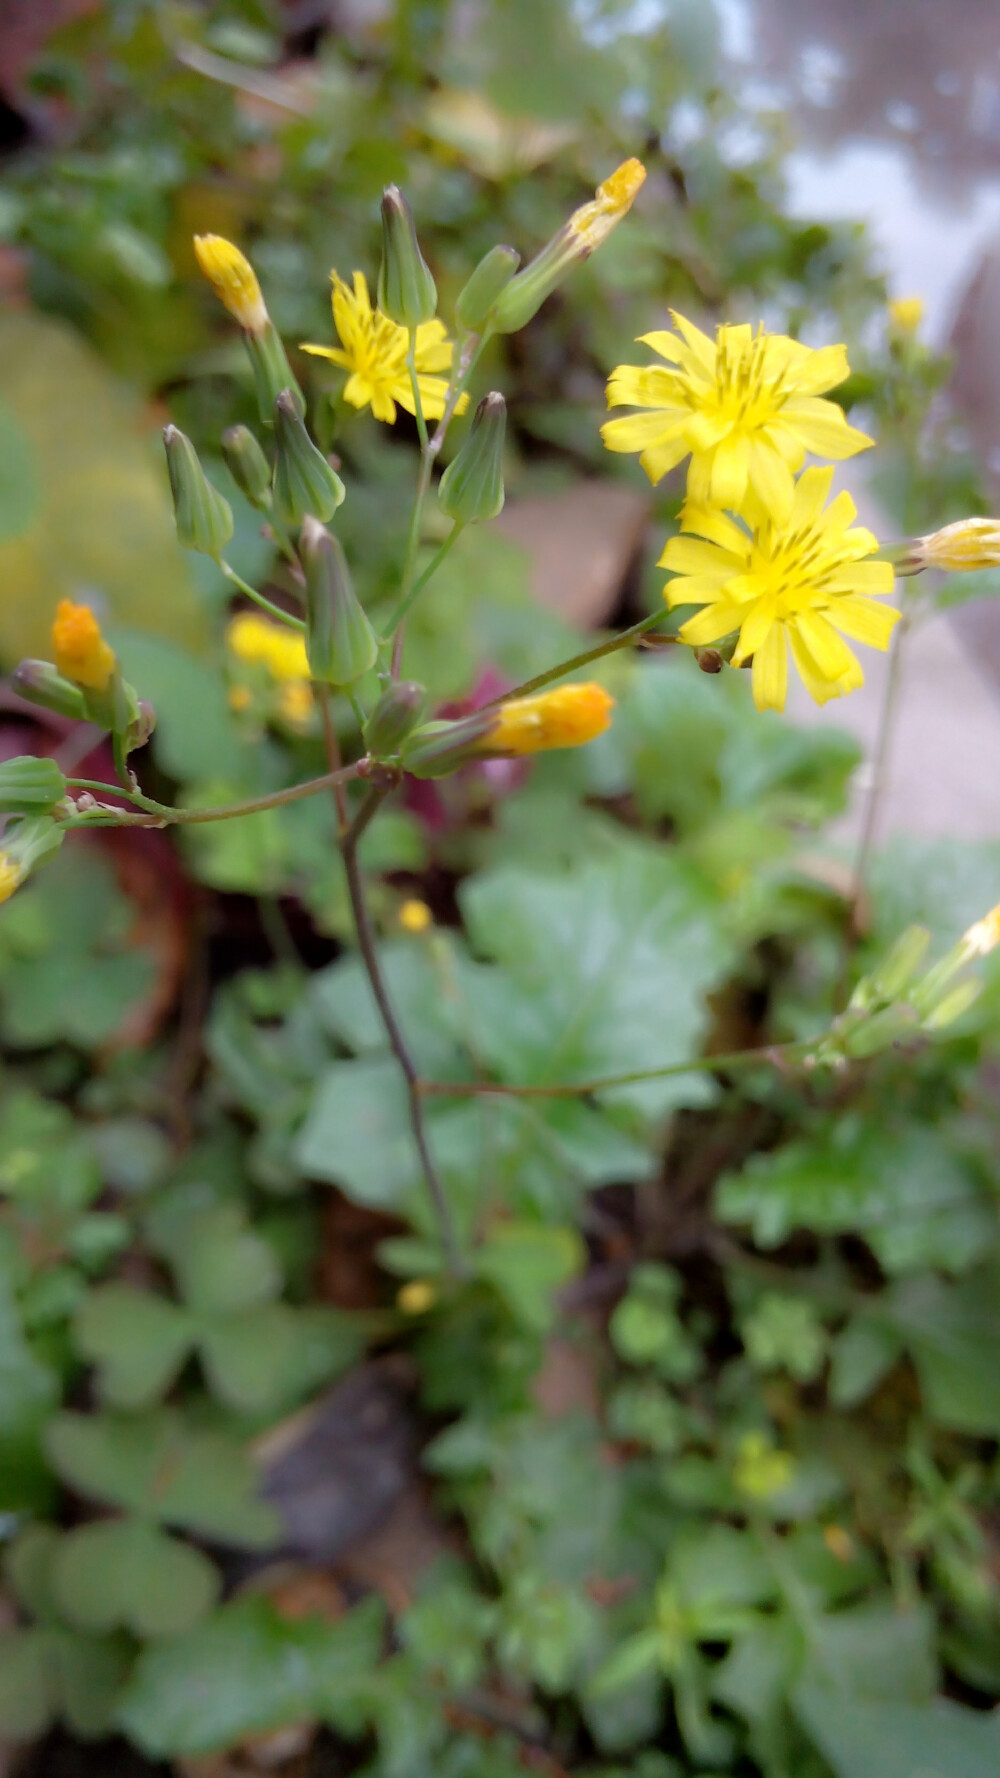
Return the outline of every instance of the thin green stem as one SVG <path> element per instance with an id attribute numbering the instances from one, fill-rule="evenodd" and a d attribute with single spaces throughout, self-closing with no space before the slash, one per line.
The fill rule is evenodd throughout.
<path id="1" fill-rule="evenodd" d="M 411 1128 L 439 1229 L 448 1272 L 454 1277 L 462 1276 L 463 1267 L 449 1204 L 431 1153 L 426 1129 L 420 1082 L 415 1063 L 388 992 L 381 965 L 358 857 L 358 845 L 369 824 L 378 811 L 391 786 L 375 784 L 372 788 L 342 840 L 341 849 L 361 957 L 390 1045 L 405 1079 Z"/>
<path id="2" fill-rule="evenodd" d="M 303 620 L 286 611 L 260 593 L 244 580 L 224 561 L 220 561 L 219 566 L 226 577 L 238 590 L 273 617 L 303 634 L 306 627 Z"/>
<path id="3" fill-rule="evenodd" d="M 67 777 L 66 782 L 69 787 L 76 788 L 109 795 L 126 797 L 134 802 L 140 800 L 136 793 L 119 785 L 77 777 Z"/>
<path id="4" fill-rule="evenodd" d="M 863 894 L 887 780 L 889 762 L 902 685 L 902 672 L 906 640 L 912 626 L 914 611 L 904 604 L 890 656 L 880 710 L 872 764 L 872 777 L 853 870 L 849 932 L 854 935 L 858 931 L 860 903 Z"/>
<path id="5" fill-rule="evenodd" d="M 408 601 L 413 582 L 420 539 L 423 508 L 430 485 L 434 463 L 441 449 L 459 400 L 478 360 L 483 341 L 471 334 L 463 343 L 459 354 L 453 365 L 442 416 L 422 452 L 422 462 L 411 519 L 400 589 L 400 603 Z M 390 671 L 392 679 L 399 679 L 405 635 L 405 621 L 397 623 L 393 637 Z"/>
<path id="6" fill-rule="evenodd" d="M 665 619 L 668 614 L 665 610 L 655 612 L 639 622 L 602 643 L 540 674 L 494 699 L 481 708 L 488 709 L 511 700 L 532 694 L 581 667 L 628 646 Z M 664 637 L 663 643 L 675 643 L 680 640 L 675 637 Z"/>
<path id="7" fill-rule="evenodd" d="M 389 633 L 393 633 L 403 621 L 418 596 L 431 579 L 465 527 L 463 522 L 456 520 L 451 531 L 440 546 L 408 592 L 399 602 L 387 626 Z"/>
<path id="8" fill-rule="evenodd" d="M 235 804 L 202 809 L 174 808 L 150 801 L 137 792 L 119 791 L 114 787 L 103 787 L 141 804 L 141 812 L 134 813 L 102 807 L 79 811 L 78 816 L 63 824 L 69 827 L 88 826 L 125 825 L 145 826 L 190 825 L 242 817 L 304 799 L 367 775 L 369 760 L 364 759 L 340 769 L 286 788 Z"/>
<path id="9" fill-rule="evenodd" d="M 698 1072 L 729 1072 L 740 1069 L 767 1066 L 781 1070 L 805 1059 L 815 1047 L 813 1043 L 801 1042 L 707 1056 L 648 1070 L 640 1070 L 572 1084 L 531 1084 L 519 1085 L 496 1082 L 460 1082 L 421 1081 L 418 1088 L 422 1095 L 470 1097 L 484 1095 L 512 1096 L 522 1098 L 563 1098 L 584 1096 L 633 1084 Z"/>
<path id="10" fill-rule="evenodd" d="M 414 410 L 422 454 L 427 452 L 428 445 L 428 431 L 422 405 L 422 401 L 416 364 L 416 328 L 410 330 L 407 357 L 407 363 L 414 403 Z"/>

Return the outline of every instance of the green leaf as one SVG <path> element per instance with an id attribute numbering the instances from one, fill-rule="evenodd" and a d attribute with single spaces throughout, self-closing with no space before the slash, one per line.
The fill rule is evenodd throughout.
<path id="1" fill-rule="evenodd" d="M 197 647 L 204 645 L 205 625 L 174 530 L 165 474 L 153 448 L 137 433 L 135 412 L 98 358 L 68 326 L 32 311 L 8 311 L 0 318 L 0 387 L 6 412 L 30 444 L 22 462 L 36 465 L 42 481 L 42 499 L 29 505 L 30 526 L 0 542 L 0 581 L 5 589 L 0 632 L 0 652 L 8 661 L 49 652 L 49 626 L 59 597 L 78 597 L 80 587 L 95 588 L 116 618 Z"/>
<path id="2" fill-rule="evenodd" d="M 307 1176 L 339 1184 L 357 1201 L 374 1208 L 394 1208 L 420 1175 L 408 1118 L 405 1084 L 393 1058 L 383 1058 L 333 1063 L 319 1079 L 310 1111 L 295 1144 L 295 1161 Z"/>
<path id="3" fill-rule="evenodd" d="M 995 1778 L 1000 1765 L 1000 1722 L 995 1713 L 977 1712 L 943 1698 L 924 1705 L 872 1700 L 836 1691 L 814 1684 L 801 1684 L 794 1694 L 795 1712 L 839 1778 L 946 1778 Z"/>
<path id="4" fill-rule="evenodd" d="M 992 1267 L 951 1284 L 931 1274 L 899 1282 L 885 1301 L 888 1318 L 910 1349 L 919 1375 L 926 1413 L 939 1425 L 961 1432 L 994 1437 L 1000 1435 L 1000 1280 Z"/>
<path id="5" fill-rule="evenodd" d="M 221 1432 L 189 1430 L 179 1413 L 165 1409 L 127 1418 L 108 1415 L 56 1414 L 46 1429 L 45 1444 L 51 1463 L 65 1482 L 87 1496 L 106 1501 L 126 1511 L 190 1530 L 225 1544 L 258 1548 L 274 1543 L 281 1527 L 274 1509 L 255 1498 L 255 1474 L 241 1446 Z"/>
<path id="6" fill-rule="evenodd" d="M 86 1293 L 74 1324 L 75 1341 L 81 1355 L 98 1366 L 97 1386 L 104 1401 L 117 1408 L 144 1408 L 161 1398 L 176 1377 L 191 1348 L 194 1332 L 191 1317 L 181 1308 L 163 1298 L 125 1284 L 109 1283 Z"/>
<path id="7" fill-rule="evenodd" d="M 902 1349 L 902 1342 L 895 1328 L 873 1315 L 860 1314 L 853 1316 L 833 1344 L 829 1383 L 829 1399 L 835 1407 L 848 1408 L 856 1406 L 870 1394 L 895 1363 Z"/>
<path id="8" fill-rule="evenodd" d="M 515 1317 L 531 1330 L 544 1334 L 552 1326 L 557 1310 L 554 1298 L 559 1288 L 583 1268 L 586 1256 L 583 1242 L 575 1230 L 504 1220 L 493 1225 L 485 1241 L 475 1252 L 475 1272 L 496 1288 Z"/>
<path id="9" fill-rule="evenodd" d="M 206 1556 L 140 1521 L 98 1521 L 70 1532 L 61 1540 L 52 1560 L 52 1582 L 55 1599 L 70 1625 L 83 1630 L 101 1632 L 121 1627 L 132 1630 L 140 1639 L 176 1635 L 189 1629 L 212 1607 L 218 1590 L 220 1576 Z"/>
<path id="10" fill-rule="evenodd" d="M 724 1174 L 717 1189 L 716 1210 L 722 1221 L 749 1224 L 760 1246 L 777 1246 L 797 1228 L 824 1234 L 854 1233 L 863 1235 L 886 1270 L 897 1272 L 932 1263 L 960 1269 L 984 1250 L 992 1239 L 994 1218 L 974 1171 L 965 1164 L 944 1130 L 908 1124 L 900 1129 L 843 1116 L 808 1139 L 797 1140 L 770 1154 L 755 1156 L 739 1174 Z"/>
<path id="11" fill-rule="evenodd" d="M 187 1305 L 200 1317 L 212 1318 L 233 1312 L 248 1311 L 270 1301 L 279 1292 L 281 1281 L 275 1251 L 248 1228 L 242 1206 L 229 1203 L 210 1207 L 193 1216 L 164 1247 Z"/>
<path id="12" fill-rule="evenodd" d="M 296 1374 L 302 1350 L 296 1311 L 285 1304 L 273 1303 L 243 1314 L 228 1316 L 204 1328 L 200 1342 L 202 1358 L 213 1393 L 237 1411 L 260 1414 L 279 1407 L 298 1392 L 304 1392 Z"/>
<path id="13" fill-rule="evenodd" d="M 504 1080 L 535 1084 L 581 1082 L 607 1075 L 669 1066 L 695 1055 L 706 1030 L 704 995 L 727 973 L 730 952 L 707 908 L 704 881 L 673 854 L 628 844 L 616 856 L 595 861 L 564 877 L 503 867 L 465 883 L 460 899 L 473 946 L 502 966 L 515 992 L 506 994 L 502 1018 L 479 1015 L 476 1043 Z M 615 1098 L 657 1118 L 673 1105 L 701 1096 L 696 1081 L 667 1079 L 618 1089 Z"/>
<path id="14" fill-rule="evenodd" d="M 44 1427 L 60 1395 L 59 1381 L 54 1373 L 36 1357 L 24 1335 L 8 1277 L 0 1265 L 0 1495 L 5 1511 L 46 1506 L 52 1489 L 41 1453 L 41 1439 Z"/>
<path id="15" fill-rule="evenodd" d="M 238 727 L 229 708 L 225 679 L 220 669 L 198 658 L 178 641 L 168 642 L 145 633 L 146 625 L 140 630 L 113 629 L 111 637 L 126 675 L 157 712 L 155 747 L 157 758 L 169 775 L 186 784 L 196 784 L 207 779 L 237 777 L 245 768 L 245 754 Z"/>
<path id="16" fill-rule="evenodd" d="M 365 1603 L 334 1624 L 318 1618 L 285 1620 L 264 1597 L 249 1597 L 224 1606 L 193 1631 L 142 1652 L 118 1714 L 121 1727 L 150 1757 L 193 1756 L 226 1747 L 247 1737 L 327 1715 L 335 1721 L 369 1677 L 381 1653 L 381 1609 L 373 1600 Z"/>
<path id="17" fill-rule="evenodd" d="M 91 1051 L 114 1036 L 149 991 L 156 970 L 151 952 L 135 945 L 135 907 L 119 889 L 109 860 L 96 852 L 73 846 L 65 850 L 0 911 L 0 986 L 2 990 L 2 1031 L 8 1044 L 31 1048 L 65 1039 Z"/>
<path id="18" fill-rule="evenodd" d="M 48 1648 L 46 1631 L 37 1630 L 8 1630 L 0 1633 L 0 1737 L 15 1742 L 36 1740 L 50 1724 L 56 1709 L 55 1687 L 47 1658 Z"/>

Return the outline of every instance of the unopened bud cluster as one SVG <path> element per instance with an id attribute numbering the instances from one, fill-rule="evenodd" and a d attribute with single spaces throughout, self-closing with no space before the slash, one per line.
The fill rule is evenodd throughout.
<path id="1" fill-rule="evenodd" d="M 974 924 L 937 963 L 920 975 L 931 942 L 928 929 L 914 924 L 901 935 L 880 965 L 857 983 L 848 1006 L 813 1052 L 812 1063 L 842 1066 L 846 1061 L 863 1059 L 942 1030 L 955 1023 L 976 1002 L 984 987 L 981 980 L 968 967 L 1000 945 L 1000 904 Z"/>

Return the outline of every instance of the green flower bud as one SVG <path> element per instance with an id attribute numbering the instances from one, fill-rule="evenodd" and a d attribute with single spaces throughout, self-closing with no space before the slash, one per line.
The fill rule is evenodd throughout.
<path id="1" fill-rule="evenodd" d="M 33 703 L 72 720 L 83 720 L 86 714 L 83 690 L 59 673 L 51 663 L 35 659 L 28 659 L 21 662 L 13 672 L 11 680 L 12 687 L 20 696 Z"/>
<path id="2" fill-rule="evenodd" d="M 290 526 L 300 525 L 307 514 L 323 521 L 330 519 L 346 496 L 342 481 L 308 435 L 294 392 L 286 388 L 276 398 L 274 413 L 277 449 L 273 480 L 274 509 L 281 522 Z"/>
<path id="3" fill-rule="evenodd" d="M 905 930 L 896 941 L 881 964 L 871 973 L 871 984 L 877 995 L 885 1001 L 895 1001 L 905 993 L 923 962 L 929 946 L 931 935 L 927 928 L 915 925 Z"/>
<path id="4" fill-rule="evenodd" d="M 481 332 L 502 290 L 510 283 L 520 265 L 520 255 L 513 247 L 498 245 L 489 251 L 473 272 L 458 297 L 455 310 L 456 322 L 463 331 L 477 333 Z"/>
<path id="5" fill-rule="evenodd" d="M 145 745 L 149 740 L 155 729 L 157 720 L 156 712 L 153 706 L 148 700 L 140 699 L 137 702 L 137 714 L 129 724 L 126 735 L 126 753 L 131 752 Z"/>
<path id="6" fill-rule="evenodd" d="M 983 982 L 978 977 L 968 977 L 955 985 L 921 1021 L 923 1030 L 929 1032 L 940 1030 L 959 1019 L 979 997 L 983 989 Z"/>
<path id="7" fill-rule="evenodd" d="M 221 443 L 224 458 L 233 480 L 250 503 L 260 511 L 269 511 L 271 506 L 271 471 L 266 457 L 258 441 L 245 425 L 230 427 L 223 435 Z"/>
<path id="8" fill-rule="evenodd" d="M 434 318 L 437 306 L 437 293 L 434 279 L 421 253 L 410 208 L 397 186 L 391 185 L 384 190 L 381 206 L 383 253 L 377 288 L 378 307 L 391 319 L 408 330 Z"/>
<path id="9" fill-rule="evenodd" d="M 883 1008 L 867 1019 L 846 1035 L 843 1044 L 844 1051 L 850 1058 L 859 1059 L 873 1056 L 899 1042 L 911 1039 L 919 1033 L 919 1020 L 914 1010 L 903 1002 Z"/>
<path id="10" fill-rule="evenodd" d="M 65 829 L 48 814 L 37 814 L 11 821 L 7 826 L 0 855 L 0 900 L 4 900 L 32 870 L 48 860 L 61 847 Z"/>
<path id="11" fill-rule="evenodd" d="M 233 533 L 233 517 L 229 505 L 208 480 L 192 443 L 179 429 L 171 424 L 164 429 L 163 436 L 174 506 L 177 535 L 182 546 L 218 559 Z"/>
<path id="12" fill-rule="evenodd" d="M 0 814 L 35 815 L 49 811 L 66 795 L 66 780 L 53 757 L 20 756 L 0 762 Z"/>
<path id="13" fill-rule="evenodd" d="M 634 158 L 627 161 L 597 188 L 594 200 L 578 208 L 535 258 L 504 287 L 489 317 L 490 331 L 502 333 L 516 332 L 530 321 L 551 292 L 564 280 L 573 267 L 589 257 L 628 211 L 645 178 L 645 168 Z"/>
<path id="14" fill-rule="evenodd" d="M 379 760 L 398 754 L 401 745 L 421 716 L 427 693 L 424 687 L 411 680 L 392 683 L 384 692 L 365 726 L 365 744 L 369 753 Z"/>
<path id="15" fill-rule="evenodd" d="M 405 770 L 419 779 L 434 779 L 449 775 L 471 760 L 482 757 L 479 742 L 496 726 L 497 714 L 495 709 L 475 713 L 456 721 L 434 721 L 417 728 L 405 741 L 401 750 L 401 761 Z"/>
<path id="16" fill-rule="evenodd" d="M 303 520 L 299 544 L 306 575 L 306 650 L 312 678 L 340 687 L 354 683 L 374 665 L 378 651 L 376 637 L 354 591 L 350 573 L 341 544 L 310 514 Z"/>
<path id="17" fill-rule="evenodd" d="M 300 413 L 304 415 L 305 405 L 301 390 L 291 370 L 284 346 L 277 331 L 268 318 L 260 333 L 245 332 L 243 337 L 252 364 L 260 418 L 265 425 L 273 424 L 276 401 L 283 390 L 290 390 L 295 398 Z"/>
<path id="18" fill-rule="evenodd" d="M 491 519 L 499 514 L 505 504 L 502 465 L 506 423 L 506 404 L 502 394 L 493 390 L 480 401 L 461 449 L 443 474 L 438 489 L 439 505 L 446 514 L 460 524 Z"/>

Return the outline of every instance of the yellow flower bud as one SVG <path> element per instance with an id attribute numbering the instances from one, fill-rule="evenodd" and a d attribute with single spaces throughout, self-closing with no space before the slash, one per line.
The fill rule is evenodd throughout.
<path id="1" fill-rule="evenodd" d="M 569 221 L 568 228 L 589 254 L 597 248 L 621 219 L 628 213 L 646 177 L 646 168 L 634 156 L 622 164 L 597 188 L 594 199 L 574 212 Z"/>
<path id="2" fill-rule="evenodd" d="M 918 296 L 898 298 L 890 301 L 887 306 L 892 324 L 901 334 L 914 334 L 919 329 L 924 315 L 924 301 Z"/>
<path id="3" fill-rule="evenodd" d="M 918 569 L 934 568 L 950 572 L 972 571 L 1000 565 L 1000 519 L 989 517 L 971 517 L 953 523 L 936 532 L 916 539 L 910 549 L 919 564 Z"/>
<path id="4" fill-rule="evenodd" d="M 199 266 L 227 310 L 247 333 L 258 335 L 268 326 L 269 317 L 258 280 L 249 262 L 236 246 L 223 237 L 215 235 L 196 236 L 193 243 Z"/>
<path id="5" fill-rule="evenodd" d="M 517 755 L 586 744 L 609 728 L 614 701 L 601 685 L 589 682 L 561 686 L 531 696 L 507 701 L 498 707 L 496 722 L 479 743 L 479 751 L 498 754 Z"/>
<path id="6" fill-rule="evenodd" d="M 412 934 L 422 934 L 433 924 L 433 917 L 427 904 L 421 900 L 413 898 L 403 902 L 398 913 L 399 923 L 404 930 Z"/>
<path id="7" fill-rule="evenodd" d="M 546 298 L 577 264 L 588 258 L 629 210 L 646 177 L 642 163 L 634 158 L 624 163 L 598 187 L 593 199 L 577 209 L 534 259 L 504 286 L 487 316 L 490 331 L 505 333 L 518 331 L 532 318 Z"/>
<path id="8" fill-rule="evenodd" d="M 20 864 L 5 853 L 0 851 L 0 904 L 9 899 L 21 882 L 23 874 Z"/>
<path id="9" fill-rule="evenodd" d="M 959 942 L 967 957 L 984 956 L 993 950 L 1000 941 L 1000 903 L 969 928 Z"/>
<path id="10" fill-rule="evenodd" d="M 108 687 L 116 666 L 116 658 L 113 651 L 103 638 L 95 615 L 88 606 L 63 599 L 58 604 L 52 630 L 52 638 L 56 667 L 63 677 L 90 690 L 103 693 Z"/>
<path id="11" fill-rule="evenodd" d="M 397 1307 L 403 1314 L 414 1315 L 423 1314 L 433 1307 L 437 1299 L 437 1288 L 430 1280 L 411 1280 L 401 1287 L 396 1298 Z"/>

